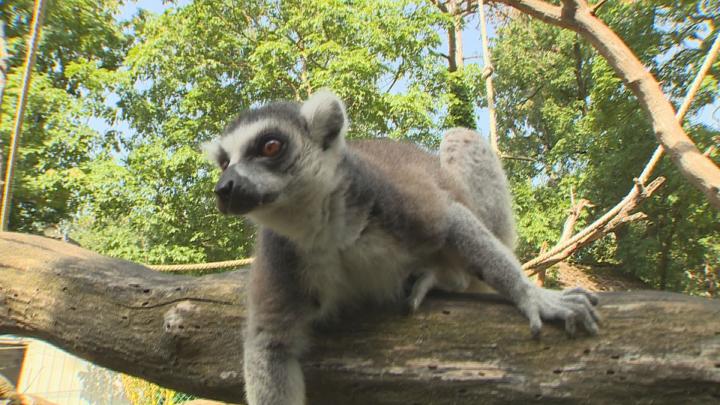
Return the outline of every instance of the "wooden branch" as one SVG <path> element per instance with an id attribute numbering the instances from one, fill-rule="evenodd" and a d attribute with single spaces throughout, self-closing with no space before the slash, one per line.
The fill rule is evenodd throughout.
<path id="1" fill-rule="evenodd" d="M 582 211 L 586 207 L 591 207 L 595 206 L 588 199 L 580 199 L 576 204 L 574 192 L 571 188 L 570 197 L 571 201 L 570 208 L 559 239 L 558 244 L 566 243 L 573 235 L 576 223 Z M 556 263 L 564 260 L 568 258 L 580 247 L 585 245 L 576 244 L 570 249 L 564 250 L 562 255 L 556 255 L 549 258 L 548 262 Z M 538 265 L 536 270 L 531 274 L 537 274 L 537 283 L 541 286 L 545 286 L 546 276 L 546 270 L 549 266 L 542 266 Z M 548 250 L 548 242 L 543 241 L 540 251 L 540 256 L 544 255 Z"/>
<path id="2" fill-rule="evenodd" d="M 613 31 L 592 13 L 585 0 L 563 0 L 561 6 L 555 6 L 540 0 L 494 0 L 508 5 L 551 24 L 570 29 L 580 34 L 593 45 L 600 54 L 604 57 L 635 95 L 643 108 L 651 119 L 654 132 L 659 142 L 668 152 L 672 160 L 689 182 L 704 193 L 711 205 L 720 209 L 720 169 L 707 157 L 702 154 L 685 132 L 679 122 L 675 120 L 673 107 L 663 93 L 658 82 L 633 53 Z"/>
<path id="3" fill-rule="evenodd" d="M 2 122 L 2 108 L 6 86 L 7 86 L 7 80 L 9 69 L 9 55 L 7 51 L 5 31 L 5 22 L 0 20 L 0 125 Z M 5 182 L 2 176 L 5 167 L 4 160 L 4 149 L 0 138 L 0 189 L 3 189 Z"/>
<path id="4" fill-rule="evenodd" d="M 563 242 L 569 240 L 574 233 L 575 226 L 582 212 L 585 207 L 592 207 L 594 206 L 589 200 L 585 199 L 581 199 L 576 203 L 573 201 L 569 210 L 568 216 L 563 226 L 563 229 L 560 237 L 559 242 Z"/>
<path id="5" fill-rule="evenodd" d="M 620 225 L 628 222 L 632 219 L 637 220 L 642 217 L 630 215 L 645 199 L 652 195 L 665 181 L 665 177 L 658 177 L 647 186 L 637 183 L 626 196 L 615 206 L 591 224 L 567 240 L 561 241 L 554 247 L 547 252 L 523 264 L 523 269 L 533 271 L 528 274 L 533 275 L 539 271 L 549 267 L 567 258 L 575 251 L 583 247 L 613 231 Z"/>
<path id="6" fill-rule="evenodd" d="M 717 35 L 705 59 L 687 93 L 681 105 L 676 114 L 676 120 L 681 123 L 689 110 L 693 100 L 700 88 L 705 77 L 710 70 L 714 62 L 720 53 L 720 35 Z M 639 177 L 640 182 L 646 182 L 663 156 L 665 151 L 663 146 L 659 145 L 654 152 L 650 160 L 646 165 Z M 708 154 L 703 153 L 703 156 L 708 157 Z"/>
<path id="7" fill-rule="evenodd" d="M 597 11 L 605 4 L 607 0 L 601 0 L 599 1 L 590 7 L 590 10 L 591 14 L 596 15 Z"/>
<path id="8" fill-rule="evenodd" d="M 561 326 L 545 325 L 541 341 L 530 340 L 527 322 L 514 307 L 492 295 L 445 295 L 429 299 L 418 314 L 406 316 L 389 309 L 343 316 L 344 321 L 316 332 L 312 350 L 304 361 L 310 404 L 423 404 L 561 402 L 632 403 L 643 402 L 688 403 L 712 403 L 720 394 L 720 331 L 717 319 L 720 301 L 659 292 L 602 294 L 600 310 L 605 320 L 600 336 L 567 339 Z M 161 274 L 130 262 L 104 257 L 69 244 L 36 236 L 0 232 L 0 332 L 40 338 L 99 365 L 147 379 L 161 385 L 206 398 L 238 402 L 242 397 L 242 327 L 246 314 L 244 304 L 246 271 L 193 277 Z"/>
<path id="9" fill-rule="evenodd" d="M 0 112 L 2 111 L 2 107 L 9 69 L 9 55 L 7 51 L 7 42 L 5 32 L 5 22 L 0 20 Z M 2 153 L 0 148 L 0 173 L 3 167 L 2 162 Z M 2 121 L 2 114 L 0 114 L 0 124 Z"/>
<path id="10" fill-rule="evenodd" d="M 500 155 L 499 155 L 501 159 L 514 160 L 526 161 L 531 162 L 536 162 L 539 160 L 538 159 L 530 157 L 509 155 L 504 153 L 500 153 Z"/>

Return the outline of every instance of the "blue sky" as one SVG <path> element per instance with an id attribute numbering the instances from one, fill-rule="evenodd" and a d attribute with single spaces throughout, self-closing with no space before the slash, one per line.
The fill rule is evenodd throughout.
<path id="1" fill-rule="evenodd" d="M 482 64 L 482 52 L 477 18 L 473 17 L 469 22 L 463 33 L 464 54 L 466 58 L 471 58 L 465 64 Z M 167 0 L 142 0 L 138 1 L 129 1 L 122 7 L 120 19 L 128 19 L 136 14 L 139 9 L 144 9 L 158 14 L 163 12 L 174 5 L 182 6 L 188 4 L 192 0 L 180 0 L 174 1 L 174 4 L 168 4 Z M 700 122 L 720 130 L 720 100 L 714 104 L 707 106 L 702 109 L 694 116 L 689 118 L 694 122 Z M 487 109 L 477 109 L 478 128 L 482 133 L 487 135 L 489 132 L 489 125 Z M 495 35 L 495 31 L 494 26 L 489 25 L 488 30 L 488 34 L 491 40 Z M 126 125 L 121 125 L 121 130 L 128 129 Z M 101 123 L 92 123 L 101 127 Z"/>

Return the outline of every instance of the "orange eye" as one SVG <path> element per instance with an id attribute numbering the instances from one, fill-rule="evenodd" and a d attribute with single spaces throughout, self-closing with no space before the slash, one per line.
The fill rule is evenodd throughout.
<path id="1" fill-rule="evenodd" d="M 262 147 L 261 152 L 262 156 L 267 157 L 273 157 L 277 156 L 280 152 L 282 148 L 282 142 L 275 139 L 271 139 L 264 143 Z"/>

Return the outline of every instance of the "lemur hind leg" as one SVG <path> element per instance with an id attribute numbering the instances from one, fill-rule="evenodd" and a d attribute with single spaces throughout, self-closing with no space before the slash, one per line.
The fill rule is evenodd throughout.
<path id="1" fill-rule="evenodd" d="M 463 128 L 455 128 L 448 131 L 444 136 L 440 146 L 440 162 L 442 170 L 449 178 L 454 186 L 458 188 L 458 193 L 464 196 L 464 202 L 469 210 L 485 224 L 496 238 L 512 250 L 516 239 L 516 234 L 511 205 L 511 201 L 506 178 L 498 158 L 478 132 Z M 411 311 L 417 310 L 428 292 L 432 289 L 439 289 L 452 292 L 466 291 L 469 286 L 475 292 L 488 292 L 492 290 L 479 281 L 473 280 L 464 268 L 458 268 L 456 263 L 445 263 L 426 270 L 417 280 L 414 285 L 408 301 Z"/>
<path id="2" fill-rule="evenodd" d="M 437 289 L 448 292 L 462 292 L 467 290 L 471 283 L 471 276 L 461 268 L 438 268 L 436 269 L 428 270 L 420 273 L 420 275 L 414 283 L 408 299 L 408 305 L 411 312 L 417 311 L 424 300 L 428 292 L 432 289 Z"/>

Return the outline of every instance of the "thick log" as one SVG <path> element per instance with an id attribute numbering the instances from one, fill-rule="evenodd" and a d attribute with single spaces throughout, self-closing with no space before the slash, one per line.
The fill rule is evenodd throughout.
<path id="1" fill-rule="evenodd" d="M 546 325 L 540 341 L 531 340 L 527 321 L 506 301 L 491 295 L 434 295 L 412 317 L 395 310 L 377 308 L 345 316 L 335 324 L 318 329 L 310 352 L 304 361 L 310 404 L 326 404 L 575 403 L 710 403 L 720 399 L 720 301 L 659 292 L 602 293 L 600 308 L 604 321 L 600 336 L 568 339 L 560 326 Z M 10 333 L 43 339 L 92 362 L 201 397 L 238 402 L 242 397 L 242 327 L 244 319 L 245 270 L 197 277 L 162 274 L 130 262 L 104 257 L 72 245 L 36 236 L 0 232 L 0 333 Z"/>

